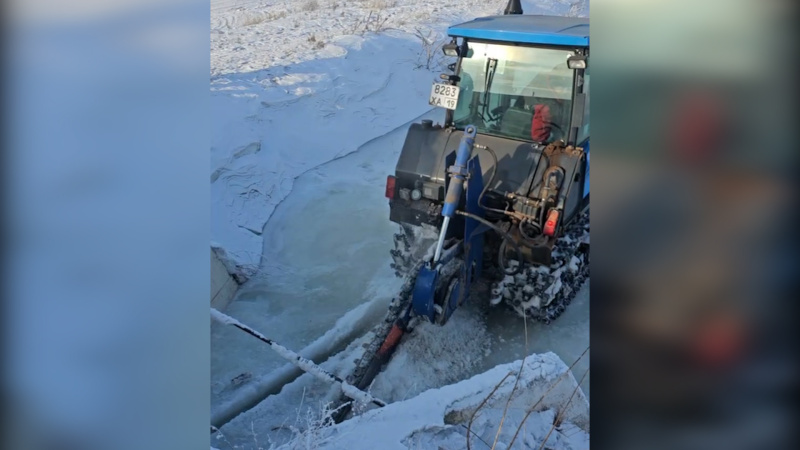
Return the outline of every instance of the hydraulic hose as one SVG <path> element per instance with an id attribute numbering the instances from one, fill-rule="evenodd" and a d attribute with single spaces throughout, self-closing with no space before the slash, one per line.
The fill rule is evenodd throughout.
<path id="1" fill-rule="evenodd" d="M 517 253 L 519 263 L 521 264 L 523 260 L 521 251 L 518 245 L 508 233 L 489 221 L 474 214 L 459 210 L 455 213 L 472 219 L 473 219 L 491 228 L 498 233 L 503 236 L 504 242 L 511 242 Z M 499 259 L 501 268 L 506 275 L 516 275 L 519 271 L 519 266 L 516 267 L 512 273 L 507 272 L 501 250 Z"/>
<path id="2" fill-rule="evenodd" d="M 489 152 L 493 159 L 494 163 L 494 170 L 491 177 L 489 182 L 485 184 L 483 189 L 480 194 L 478 200 L 478 205 L 482 208 L 488 211 L 497 212 L 505 215 L 507 212 L 499 209 L 487 207 L 483 205 L 483 200 L 484 196 L 488 189 L 494 182 L 499 168 L 497 155 L 490 147 L 478 144 L 474 144 L 476 148 Z"/>

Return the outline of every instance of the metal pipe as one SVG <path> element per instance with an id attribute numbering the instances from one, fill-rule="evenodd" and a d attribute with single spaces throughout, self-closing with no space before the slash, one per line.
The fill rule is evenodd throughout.
<path id="1" fill-rule="evenodd" d="M 211 424 L 216 427 L 221 427 L 242 413 L 254 407 L 269 396 L 277 394 L 287 385 L 305 373 L 294 364 L 287 364 L 282 367 L 256 378 L 252 382 L 239 387 L 231 398 L 218 405 L 213 405 L 211 413 Z M 350 342 L 369 330 L 374 322 L 380 319 L 385 313 L 385 303 L 381 301 L 372 301 L 349 312 L 337 322 L 333 328 L 298 353 L 305 358 L 314 361 L 323 361 L 338 352 L 345 349 Z"/>
<path id="2" fill-rule="evenodd" d="M 278 354 L 304 371 L 313 375 L 321 380 L 340 384 L 344 394 L 352 399 L 365 403 L 372 403 L 380 407 L 386 406 L 386 403 L 359 389 L 337 376 L 323 369 L 312 361 L 303 357 L 291 350 L 266 337 L 261 333 L 229 316 L 211 307 L 211 317 L 216 321 L 227 325 L 231 325 L 245 332 L 267 344 Z"/>

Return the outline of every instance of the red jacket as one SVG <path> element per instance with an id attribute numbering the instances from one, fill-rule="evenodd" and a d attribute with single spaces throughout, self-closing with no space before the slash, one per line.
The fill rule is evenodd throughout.
<path id="1" fill-rule="evenodd" d="M 534 106 L 534 111 L 531 129 L 531 136 L 534 141 L 541 142 L 545 142 L 549 138 L 551 131 L 552 115 L 549 106 L 540 104 Z"/>

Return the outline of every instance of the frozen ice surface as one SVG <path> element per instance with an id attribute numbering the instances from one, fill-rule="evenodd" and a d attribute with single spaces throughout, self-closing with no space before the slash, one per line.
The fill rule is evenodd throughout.
<path id="1" fill-rule="evenodd" d="M 404 126 L 367 144 L 354 153 L 323 165 L 299 177 L 290 196 L 278 207 L 265 228 L 263 274 L 242 286 L 225 313 L 240 320 L 289 349 L 299 351 L 329 330 L 345 313 L 370 300 L 388 303 L 401 284 L 389 266 L 393 235 L 398 227 L 387 219 L 389 211 L 383 188 L 387 174 L 392 173 L 408 127 Z M 237 329 L 212 324 L 212 406 L 229 399 L 238 384 L 281 367 L 285 362 L 263 343 Z M 438 119 L 439 111 L 422 117 Z M 382 312 L 372 320 L 374 324 L 386 312 L 384 307 Z"/>

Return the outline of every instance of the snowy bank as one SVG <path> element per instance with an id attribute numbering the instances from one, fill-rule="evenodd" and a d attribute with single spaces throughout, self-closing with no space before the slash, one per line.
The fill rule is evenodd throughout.
<path id="1" fill-rule="evenodd" d="M 294 441 L 279 448 L 290 449 L 306 444 L 309 433 L 314 432 L 314 449 L 356 449 L 465 448 L 468 428 L 472 448 L 483 448 L 497 439 L 496 448 L 538 448 L 546 439 L 546 447 L 554 449 L 583 449 L 589 447 L 589 405 L 575 378 L 563 361 L 550 352 L 528 356 L 525 360 L 498 366 L 486 372 L 452 385 L 426 391 L 414 398 L 369 411 L 359 416 L 335 426 L 307 431 Z M 513 447 L 507 447 L 514 439 Z M 522 370 L 517 382 L 521 364 Z"/>

